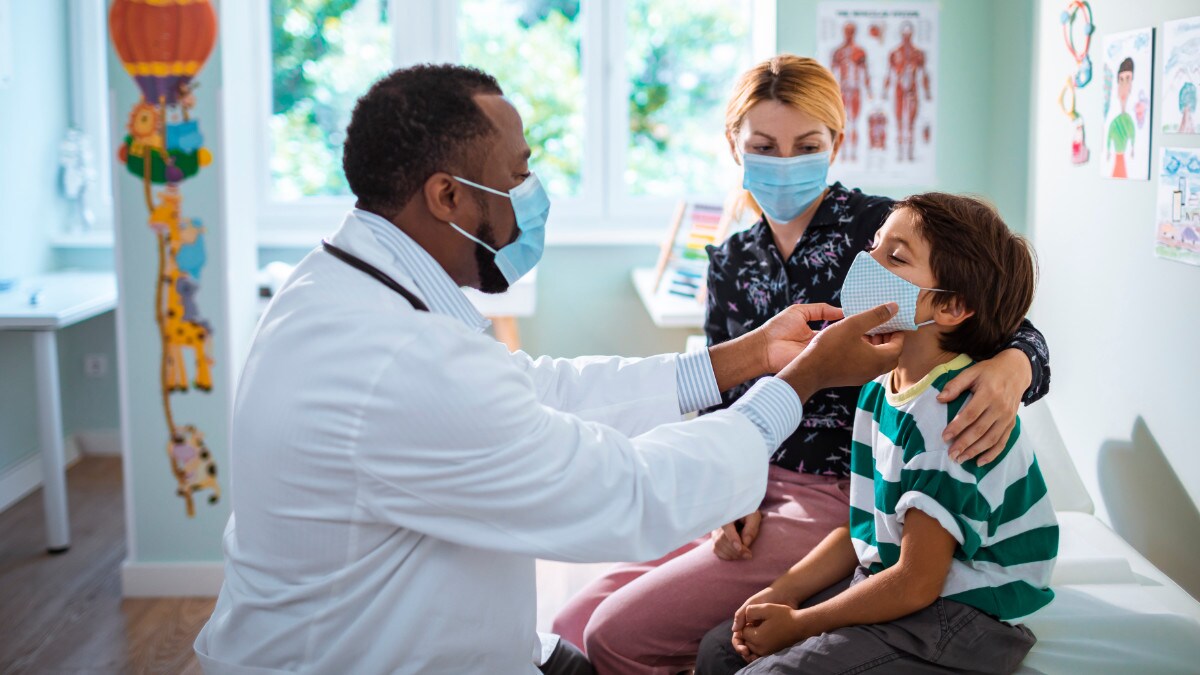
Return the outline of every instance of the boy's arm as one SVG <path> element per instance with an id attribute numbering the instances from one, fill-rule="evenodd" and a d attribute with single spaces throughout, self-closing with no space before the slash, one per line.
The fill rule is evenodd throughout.
<path id="1" fill-rule="evenodd" d="M 939 597 L 951 564 L 957 541 L 938 521 L 913 507 L 906 512 L 899 560 L 896 565 L 870 577 L 831 599 L 809 608 L 790 609 L 770 604 L 757 604 L 744 608 L 744 621 L 741 627 L 735 618 L 734 629 L 751 656 L 761 657 L 814 636 L 848 626 L 883 623 L 895 620 L 929 606 Z M 807 556 L 793 571 L 809 560 Z M 831 535 L 819 548 L 829 542 Z"/>
<path id="2" fill-rule="evenodd" d="M 800 561 L 773 582 L 765 591 L 774 591 L 769 596 L 775 601 L 796 607 L 817 593 L 848 577 L 858 565 L 858 558 L 852 543 L 848 525 L 843 525 L 832 532 Z M 746 602 L 735 617 L 735 630 L 739 627 L 738 622 L 743 616 L 744 609 L 763 593 L 759 593 Z"/>

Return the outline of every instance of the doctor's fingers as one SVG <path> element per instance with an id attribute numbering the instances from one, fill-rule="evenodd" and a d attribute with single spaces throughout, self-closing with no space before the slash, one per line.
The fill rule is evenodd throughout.
<path id="1" fill-rule="evenodd" d="M 783 311 L 802 313 L 807 322 L 828 321 L 837 321 L 843 319 L 844 314 L 842 309 L 825 303 L 814 303 L 810 304 L 795 304 Z"/>
<path id="2" fill-rule="evenodd" d="M 857 321 L 862 314 L 829 327 L 821 332 L 810 345 L 813 366 L 820 370 L 822 387 L 859 385 L 896 367 L 905 337 L 901 334 L 891 336 L 882 344 L 874 344 L 863 338 L 865 331 L 876 325 L 873 319 Z"/>

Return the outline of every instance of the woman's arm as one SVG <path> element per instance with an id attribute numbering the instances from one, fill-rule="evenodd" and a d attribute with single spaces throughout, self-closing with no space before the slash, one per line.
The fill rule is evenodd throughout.
<path id="1" fill-rule="evenodd" d="M 949 382 L 937 398 L 944 403 L 954 401 L 969 390 L 973 395 L 943 432 L 943 440 L 952 443 L 949 452 L 951 458 L 959 462 L 975 459 L 980 466 L 990 463 L 1002 453 L 1015 426 L 1017 414 L 1021 401 L 1030 404 L 1048 393 L 1050 376 L 1048 347 L 1043 335 L 1026 319 L 1008 343 L 994 356 L 971 367 Z"/>

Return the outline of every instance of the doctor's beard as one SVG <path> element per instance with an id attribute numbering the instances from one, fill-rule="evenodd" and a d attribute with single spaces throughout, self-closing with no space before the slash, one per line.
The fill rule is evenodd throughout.
<path id="1" fill-rule="evenodd" d="M 475 255 L 479 272 L 480 286 L 479 291 L 488 294 L 499 294 L 508 290 L 509 284 L 495 262 L 495 254 L 480 246 L 475 246 Z M 490 209 L 485 201 L 481 198 L 476 198 L 482 215 L 482 220 L 476 234 L 478 238 L 497 251 L 503 246 L 497 242 L 490 221 Z M 514 232 L 514 241 L 518 233 Z"/>

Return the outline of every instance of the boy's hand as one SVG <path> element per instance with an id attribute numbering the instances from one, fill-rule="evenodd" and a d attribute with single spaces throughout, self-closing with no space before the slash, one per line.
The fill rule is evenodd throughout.
<path id="1" fill-rule="evenodd" d="M 735 650 L 747 660 L 751 660 L 752 654 L 744 642 L 743 633 L 744 629 L 747 624 L 747 611 L 749 607 L 763 605 L 784 606 L 794 610 L 799 604 L 799 600 L 783 590 L 770 586 L 758 592 L 746 600 L 743 604 L 735 613 L 733 629 L 733 643 Z"/>
<path id="2" fill-rule="evenodd" d="M 758 535 L 763 516 L 761 512 L 756 510 L 745 517 L 712 532 L 713 549 L 718 558 L 729 561 L 738 560 L 747 560 L 752 558 L 751 546 Z M 738 530 L 739 524 L 741 528 L 740 534 Z"/>
<path id="3" fill-rule="evenodd" d="M 745 623 L 739 631 L 735 621 L 734 642 L 735 649 L 747 662 L 771 654 L 811 637 L 805 626 L 803 612 L 785 605 L 775 604 L 755 604 L 747 607 L 745 611 Z M 737 649 L 739 640 L 743 649 Z"/>

